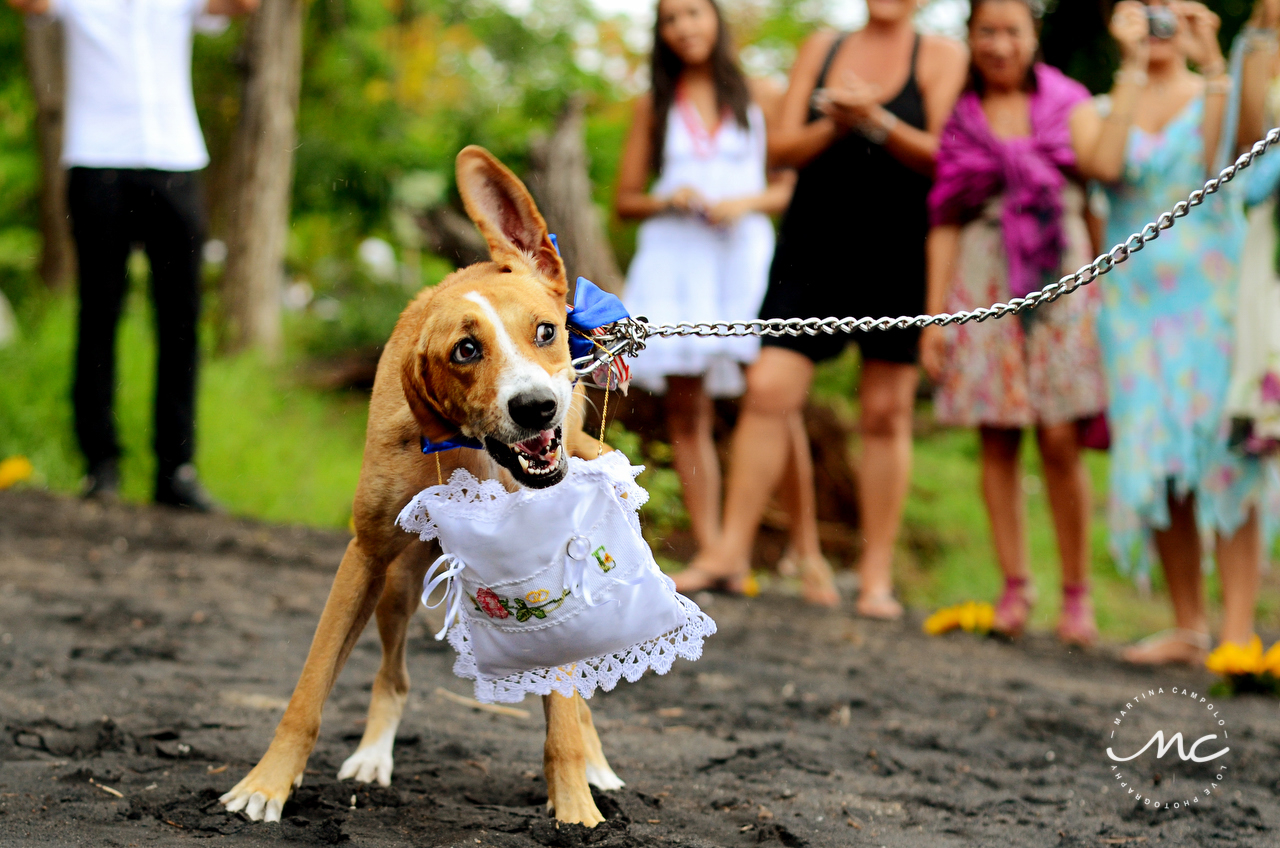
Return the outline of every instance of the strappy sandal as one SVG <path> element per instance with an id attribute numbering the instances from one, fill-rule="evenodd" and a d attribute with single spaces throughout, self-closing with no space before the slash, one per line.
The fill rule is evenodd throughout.
<path id="1" fill-rule="evenodd" d="M 779 559 L 775 566 L 778 576 L 787 578 L 794 577 L 800 575 L 800 559 L 794 548 L 788 545 Z"/>
<path id="2" fill-rule="evenodd" d="M 1024 633 L 1034 601 L 1034 593 L 1027 578 L 1010 578 L 1006 577 L 1002 594 L 995 607 L 992 625 L 992 632 L 1008 638 L 1018 638 Z"/>
<path id="3" fill-rule="evenodd" d="M 1056 630 L 1057 638 L 1064 644 L 1085 647 L 1089 647 L 1096 643 L 1098 634 L 1093 607 L 1089 595 L 1089 584 L 1085 582 L 1076 584 L 1063 584 L 1063 604 Z"/>
<path id="4" fill-rule="evenodd" d="M 839 606 L 841 598 L 835 583 L 833 571 L 825 558 L 820 555 L 801 560 L 798 565 L 802 586 L 802 596 L 806 602 L 814 605 L 832 608 Z"/>
<path id="5" fill-rule="evenodd" d="M 1179 627 L 1175 627 L 1160 631 L 1141 640 L 1123 651 L 1122 656 L 1125 661 L 1131 664 L 1148 666 L 1182 664 L 1198 667 L 1203 665 L 1212 646 L 1212 639 L 1208 633 Z M 1181 646 L 1181 652 L 1172 652 L 1167 650 L 1173 646 Z"/>
<path id="6" fill-rule="evenodd" d="M 677 591 L 683 595 L 689 596 L 698 592 L 710 592 L 728 595 L 742 595 L 746 594 L 749 575 L 740 574 L 729 576 L 717 575 L 698 567 L 689 567 L 673 576 Z"/>
<path id="7" fill-rule="evenodd" d="M 896 621 L 901 619 L 904 613 L 904 609 L 891 592 L 883 592 L 870 595 L 860 595 L 855 604 L 855 611 L 861 617 L 881 621 Z"/>

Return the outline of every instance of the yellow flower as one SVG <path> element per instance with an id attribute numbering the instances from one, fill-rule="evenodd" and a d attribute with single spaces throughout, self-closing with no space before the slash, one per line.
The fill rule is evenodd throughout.
<path id="1" fill-rule="evenodd" d="M 1280 642 L 1276 642 L 1263 656 L 1261 662 L 1262 670 L 1269 673 L 1275 678 L 1280 679 Z"/>
<path id="2" fill-rule="evenodd" d="M 749 573 L 744 580 L 742 589 L 742 593 L 745 597 L 752 598 L 757 597 L 760 593 L 760 585 L 758 580 L 754 573 Z"/>
<path id="3" fill-rule="evenodd" d="M 940 635 L 955 629 L 961 629 L 971 633 L 984 634 L 990 631 L 994 616 L 994 609 L 990 603 L 971 601 L 938 610 L 927 618 L 923 625 L 924 632 L 929 635 Z"/>
<path id="4" fill-rule="evenodd" d="M 1210 671 L 1223 676 L 1244 676 L 1264 672 L 1262 644 L 1258 637 L 1254 636 L 1248 646 L 1243 646 L 1233 642 L 1225 642 L 1212 652 L 1206 660 L 1206 666 Z"/>
<path id="5" fill-rule="evenodd" d="M 549 591 L 544 589 L 539 589 L 526 593 L 525 600 L 531 604 L 536 604 L 545 601 L 549 596 Z"/>
<path id="6" fill-rule="evenodd" d="M 24 456 L 13 456 L 0 461 L 0 491 L 30 478 L 34 470 L 31 462 Z"/>
<path id="7" fill-rule="evenodd" d="M 960 626 L 957 607 L 948 607 L 939 610 L 927 617 L 923 625 L 924 632 L 929 635 L 941 635 Z"/>

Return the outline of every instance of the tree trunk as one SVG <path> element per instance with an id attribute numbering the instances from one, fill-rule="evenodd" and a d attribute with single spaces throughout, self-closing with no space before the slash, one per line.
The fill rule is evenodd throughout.
<path id="1" fill-rule="evenodd" d="M 534 143 L 530 151 L 531 165 L 527 182 L 551 231 L 557 234 L 558 244 L 571 282 L 580 275 L 589 279 L 601 288 L 616 294 L 622 291 L 623 279 L 607 237 L 602 216 L 592 199 L 583 123 L 584 103 L 581 95 L 573 95 L 558 119 L 555 132 L 551 137 Z"/>
<path id="2" fill-rule="evenodd" d="M 240 117 L 231 149 L 231 186 L 228 199 L 227 262 L 223 285 L 228 324 L 224 343 L 230 351 L 256 347 L 275 355 L 281 346 L 281 293 L 287 234 L 301 67 L 302 0 L 265 0 L 246 28 L 242 49 L 245 75 Z"/>
<path id="3" fill-rule="evenodd" d="M 36 129 L 41 168 L 40 224 L 42 240 L 39 275 L 49 288 L 61 288 L 71 282 L 75 271 L 75 257 L 68 217 L 66 191 L 66 172 L 61 163 L 64 105 L 63 27 L 56 21 L 27 15 L 25 34 L 25 59 L 36 103 Z"/>

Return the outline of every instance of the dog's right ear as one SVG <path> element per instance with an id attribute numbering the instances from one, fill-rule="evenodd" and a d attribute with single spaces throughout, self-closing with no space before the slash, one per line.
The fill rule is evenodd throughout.
<path id="1" fill-rule="evenodd" d="M 566 297 L 568 288 L 564 265 L 548 234 L 547 226 L 526 187 L 515 175 L 484 148 L 471 144 L 460 151 L 456 160 L 457 185 L 468 215 L 475 223 L 489 246 L 491 257 L 495 262 L 504 263 L 515 257 L 532 263 L 549 284 L 550 292 L 559 297 Z"/>

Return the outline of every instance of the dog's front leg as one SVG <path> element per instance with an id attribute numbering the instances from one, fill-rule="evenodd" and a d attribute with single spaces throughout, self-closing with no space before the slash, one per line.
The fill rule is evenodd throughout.
<path id="1" fill-rule="evenodd" d="M 425 555 L 423 544 L 415 542 L 401 554 L 389 569 L 386 584 L 376 610 L 376 621 L 382 644 L 382 661 L 374 681 L 365 730 L 358 748 L 343 764 L 338 773 L 338 780 L 351 778 L 364 783 L 376 781 L 383 786 L 390 786 L 393 764 L 393 745 L 408 694 L 410 682 L 406 662 L 406 644 L 409 623 L 420 602 L 424 576 L 431 558 L 439 551 L 435 546 Z"/>
<path id="2" fill-rule="evenodd" d="M 604 755 L 598 734 L 595 728 L 590 709 L 585 699 L 577 697 L 581 727 L 583 735 L 586 760 L 586 776 L 589 784 L 606 791 L 622 788 L 625 784 L 613 771 Z"/>
<path id="3" fill-rule="evenodd" d="M 220 799 L 230 812 L 244 810 L 251 820 L 279 821 L 283 805 L 293 787 L 300 785 L 307 760 L 318 737 L 323 705 L 342 667 L 373 612 L 385 582 L 387 561 L 377 562 L 361 549 L 358 536 L 349 545 L 336 575 L 299 680 L 267 752 L 246 777 Z"/>
<path id="4" fill-rule="evenodd" d="M 554 812 L 557 820 L 582 824 L 591 828 L 604 820 L 593 800 L 587 780 L 588 753 L 579 705 L 582 700 L 576 693 L 571 699 L 552 693 L 542 698 L 546 717 L 546 739 L 544 751 L 544 770 L 548 793 L 548 810 Z"/>

